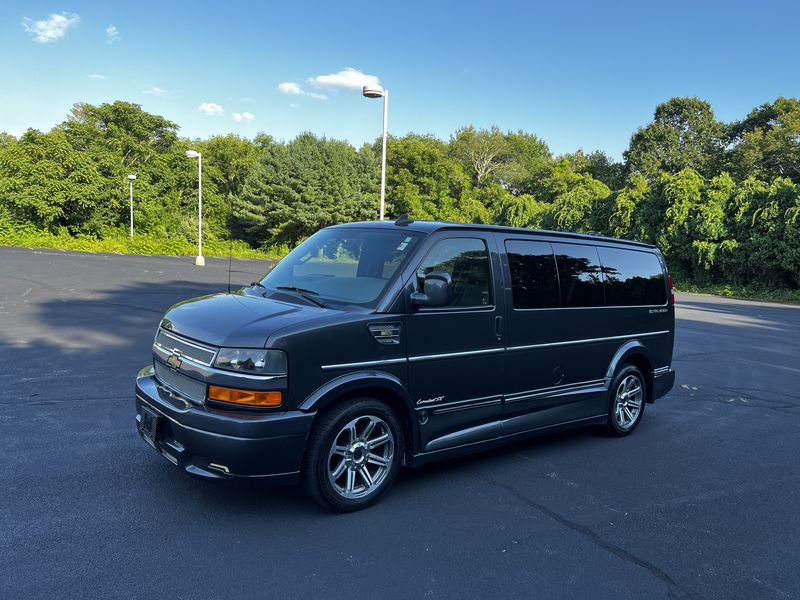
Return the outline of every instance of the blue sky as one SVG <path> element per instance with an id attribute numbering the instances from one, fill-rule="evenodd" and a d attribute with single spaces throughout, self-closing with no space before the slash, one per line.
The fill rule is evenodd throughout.
<path id="1" fill-rule="evenodd" d="M 19 135 L 29 126 L 47 130 L 64 119 L 73 102 L 133 101 L 180 124 L 182 134 L 191 137 L 234 132 L 248 137 L 262 131 L 286 140 L 304 129 L 360 144 L 381 134 L 381 104 L 346 86 L 358 84 L 359 73 L 376 78 L 390 90 L 389 128 L 393 134 L 432 133 L 445 138 L 464 124 L 534 132 L 556 152 L 600 149 L 619 159 L 634 130 L 651 119 L 656 104 L 676 95 L 697 95 L 711 102 L 719 118 L 730 121 L 743 117 L 752 107 L 780 96 L 800 96 L 800 65 L 797 27 L 800 4 L 788 2 L 499 2 L 274 2 L 87 2 L 70 0 L 17 2 L 5 0 L 0 7 L 0 129 Z"/>

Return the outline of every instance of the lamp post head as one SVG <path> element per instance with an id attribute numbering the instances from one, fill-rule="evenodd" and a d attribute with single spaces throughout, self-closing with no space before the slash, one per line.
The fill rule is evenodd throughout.
<path id="1" fill-rule="evenodd" d="M 128 178 L 129 181 L 134 181 L 137 177 L 137 176 L 133 174 L 129 174 L 127 178 Z"/>
<path id="2" fill-rule="evenodd" d="M 362 96 L 369 98 L 379 98 L 385 96 L 386 91 L 383 87 L 379 86 L 373 86 L 367 85 L 362 87 Z"/>
<path id="3" fill-rule="evenodd" d="M 194 150 L 189 150 L 185 151 L 185 156 L 188 158 L 198 158 L 202 155 L 200 153 Z"/>

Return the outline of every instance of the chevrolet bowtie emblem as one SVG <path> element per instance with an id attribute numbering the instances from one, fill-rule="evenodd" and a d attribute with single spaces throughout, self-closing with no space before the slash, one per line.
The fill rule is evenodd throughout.
<path id="1" fill-rule="evenodd" d="M 167 364 L 172 368 L 176 370 L 180 368 L 182 364 L 181 354 L 178 352 L 173 352 L 167 359 Z"/>

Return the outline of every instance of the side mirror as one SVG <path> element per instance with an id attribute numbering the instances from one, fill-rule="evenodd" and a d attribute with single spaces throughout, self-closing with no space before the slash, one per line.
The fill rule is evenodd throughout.
<path id="1" fill-rule="evenodd" d="M 423 292 L 415 292 L 411 294 L 411 300 L 413 304 L 420 306 L 438 307 L 451 305 L 453 294 L 452 279 L 448 272 L 434 271 L 427 274 L 424 279 Z"/>

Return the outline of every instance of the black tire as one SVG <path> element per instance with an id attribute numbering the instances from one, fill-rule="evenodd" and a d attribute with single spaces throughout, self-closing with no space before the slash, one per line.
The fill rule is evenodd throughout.
<path id="1" fill-rule="evenodd" d="M 301 478 L 306 493 L 321 506 L 341 512 L 350 512 L 360 510 L 374 504 L 390 487 L 401 466 L 404 449 L 403 430 L 398 418 L 389 406 L 373 398 L 356 398 L 335 406 L 318 417 L 308 439 Z M 366 433 L 370 423 L 369 436 L 376 445 L 371 444 Z M 343 469 L 337 478 L 331 479 L 339 469 Z M 388 441 L 380 442 L 385 432 Z M 367 482 L 374 477 L 372 485 Z"/>
<path id="2" fill-rule="evenodd" d="M 639 368 L 631 364 L 625 364 L 618 371 L 609 390 L 609 405 L 608 420 L 605 428 L 607 433 L 616 437 L 627 436 L 635 430 L 643 418 L 647 395 L 647 380 Z M 628 388 L 629 397 L 618 401 L 618 395 L 626 393 L 624 387 L 629 385 L 637 379 L 639 392 L 635 394 L 630 394 L 637 389 L 635 384 Z M 637 404 L 634 399 L 638 399 L 638 410 L 633 411 Z M 617 410 L 618 406 L 622 409 L 618 414 Z M 631 421 L 630 416 L 635 416 Z"/>

